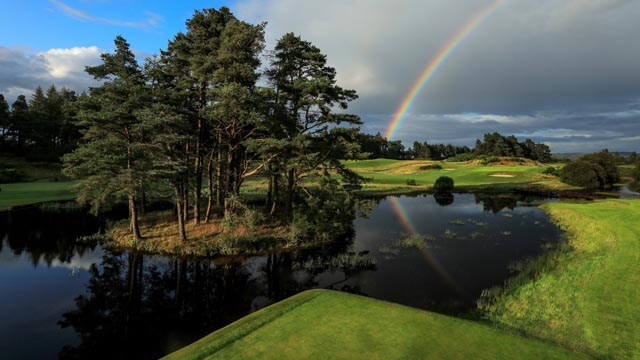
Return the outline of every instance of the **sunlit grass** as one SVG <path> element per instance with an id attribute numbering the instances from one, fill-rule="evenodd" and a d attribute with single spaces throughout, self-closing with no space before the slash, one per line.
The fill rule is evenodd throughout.
<path id="1" fill-rule="evenodd" d="M 169 355 L 166 359 L 414 359 L 548 359 L 585 358 L 580 354 L 576 354 L 551 344 L 510 334 L 482 324 L 428 312 L 386 302 L 340 292 L 321 290 L 314 290 L 305 292 L 249 315 L 183 349 Z"/>
<path id="2" fill-rule="evenodd" d="M 14 206 L 32 204 L 49 201 L 64 200 L 71 200 L 76 196 L 72 189 L 75 182 L 56 182 L 40 181 L 38 182 L 12 183 L 10 184 L 0 184 L 0 210 L 8 209 Z"/>
<path id="3" fill-rule="evenodd" d="M 640 358 L 640 262 L 640 201 L 606 200 L 587 204 L 557 203 L 548 203 L 541 206 L 567 231 L 568 245 L 523 265 L 521 275 L 512 280 L 506 290 L 495 289 L 486 293 L 481 305 L 489 319 L 519 331 L 573 348 L 587 351 L 601 358 L 634 359 Z"/>
<path id="4" fill-rule="evenodd" d="M 419 189 L 427 190 L 431 188 L 438 177 L 445 175 L 453 178 L 457 189 L 494 187 L 495 188 L 516 188 L 521 186 L 546 188 L 547 189 L 567 189 L 572 188 L 562 183 L 554 176 L 542 173 L 549 166 L 530 161 L 519 163 L 513 163 L 505 162 L 488 165 L 483 165 L 477 161 L 463 162 L 438 162 L 422 160 L 402 160 L 375 159 L 371 160 L 351 161 L 344 162 L 347 166 L 362 176 L 371 180 L 363 184 L 363 192 L 392 192 L 415 191 Z M 432 165 L 441 164 L 443 169 L 426 171 L 419 168 Z M 407 181 L 411 181 L 411 186 L 407 186 Z"/>

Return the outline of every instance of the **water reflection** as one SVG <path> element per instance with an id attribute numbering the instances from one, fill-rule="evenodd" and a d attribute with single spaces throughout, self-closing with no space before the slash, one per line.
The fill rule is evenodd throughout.
<path id="1" fill-rule="evenodd" d="M 194 340 L 251 312 L 303 290 L 320 286 L 316 275 L 330 271 L 342 273 L 346 279 L 362 270 L 372 270 L 376 267 L 361 254 L 318 252 L 312 254 L 301 252 L 280 253 L 235 262 L 242 259 L 207 259 L 195 260 L 148 257 L 137 254 L 106 251 L 99 266 L 92 265 L 87 292 L 75 299 L 77 309 L 64 314 L 60 324 L 63 328 L 72 327 L 82 340 L 78 346 L 65 346 L 60 357 L 67 359 L 94 358 L 148 359 L 155 358 L 184 346 Z M 340 280 L 333 284 L 337 289 Z"/>
<path id="2" fill-rule="evenodd" d="M 7 342 L 1 350 L 18 358 L 137 358 L 156 358 L 183 346 L 251 312 L 307 289 L 331 288 L 450 314 L 460 314 L 470 309 L 483 289 L 500 284 L 511 274 L 509 263 L 540 253 L 542 243 L 557 241 L 559 231 L 538 208 L 525 206 L 531 199 L 481 194 L 457 194 L 440 201 L 430 195 L 379 198 L 361 202 L 359 217 L 345 216 L 347 224 L 334 224 L 344 235 L 331 244 L 312 249 L 272 253 L 264 256 L 187 259 L 153 256 L 103 249 L 95 243 L 75 241 L 80 236 L 90 234 L 102 226 L 99 220 L 78 212 L 44 213 L 36 209 L 0 214 L 0 234 L 5 240 L 0 252 L 0 280 L 4 280 L 5 290 L 0 295 L 0 316 L 7 320 L 0 327 L 0 338 Z M 26 336 L 35 340 L 27 344 L 19 340 Z M 38 315 L 31 309 L 42 307 L 43 313 Z M 27 330 L 15 332 L 19 329 L 40 329 L 43 333 Z"/>

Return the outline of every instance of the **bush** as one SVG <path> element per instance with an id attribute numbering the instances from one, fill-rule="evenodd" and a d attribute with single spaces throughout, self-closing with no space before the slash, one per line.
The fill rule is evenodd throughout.
<path id="1" fill-rule="evenodd" d="M 620 177 L 618 167 L 618 165 L 621 165 L 623 160 L 619 155 L 610 153 L 605 151 L 600 152 L 592 154 L 585 155 L 579 158 L 577 161 L 582 161 L 600 165 L 600 166 L 604 172 L 604 185 L 600 187 L 607 187 L 611 186 L 620 181 Z"/>
<path id="2" fill-rule="evenodd" d="M 24 178 L 24 174 L 21 172 L 15 169 L 11 168 L 4 168 L 0 169 L 0 183 L 14 183 L 22 181 Z"/>
<path id="3" fill-rule="evenodd" d="M 415 179 L 409 179 L 407 180 L 406 181 L 406 185 L 411 186 L 417 186 L 417 183 Z"/>
<path id="4" fill-rule="evenodd" d="M 486 166 L 492 163 L 495 163 L 500 162 L 500 157 L 490 156 L 485 158 L 482 161 L 482 165 L 484 165 Z"/>
<path id="5" fill-rule="evenodd" d="M 443 168 L 442 165 L 438 164 L 431 164 L 427 165 L 421 166 L 420 165 L 419 170 L 440 170 Z"/>
<path id="6" fill-rule="evenodd" d="M 542 174 L 547 174 L 551 175 L 558 176 L 559 173 L 557 169 L 553 167 L 547 167 L 546 169 L 542 171 Z"/>
<path id="7" fill-rule="evenodd" d="M 449 162 L 461 162 L 468 161 L 472 160 L 476 158 L 476 155 L 472 153 L 461 153 L 463 154 L 458 154 L 452 157 L 447 158 L 446 161 Z"/>
<path id="8" fill-rule="evenodd" d="M 454 180 L 451 178 L 447 176 L 440 176 L 436 181 L 434 185 L 434 189 L 435 189 L 437 193 L 446 193 L 451 192 L 454 188 Z"/>
<path id="9" fill-rule="evenodd" d="M 605 170 L 601 165 L 585 161 L 576 161 L 565 166 L 560 172 L 560 178 L 562 182 L 576 186 L 584 187 L 590 189 L 597 189 L 611 186 L 612 184 L 607 181 L 607 175 Z"/>

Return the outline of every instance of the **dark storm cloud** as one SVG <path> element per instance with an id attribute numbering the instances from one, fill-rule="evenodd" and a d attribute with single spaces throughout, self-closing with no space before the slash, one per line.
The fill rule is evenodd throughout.
<path id="1" fill-rule="evenodd" d="M 458 47 L 416 99 L 394 137 L 408 141 L 418 138 L 470 144 L 484 133 L 495 131 L 507 134 L 530 135 L 535 140 L 548 142 L 556 151 L 597 150 L 603 147 L 626 149 L 639 149 L 633 141 L 640 133 L 640 42 L 636 39 L 640 31 L 640 0 L 540 0 L 536 1 L 506 1 Z M 356 89 L 361 97 L 350 109 L 364 117 L 366 131 L 384 133 L 399 104 L 425 66 L 461 27 L 491 1 L 487 0 L 400 0 L 392 2 L 380 0 L 346 2 L 337 0 L 299 2 L 294 0 L 248 0 L 237 6 L 238 13 L 247 20 L 268 20 L 267 36 L 271 46 L 285 32 L 294 31 L 321 48 L 328 56 L 329 62 L 337 69 L 342 86 Z M 466 113 L 484 114 L 499 120 L 473 118 Z"/>

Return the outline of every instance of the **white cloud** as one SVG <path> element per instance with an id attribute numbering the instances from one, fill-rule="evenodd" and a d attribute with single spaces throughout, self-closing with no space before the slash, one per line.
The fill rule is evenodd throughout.
<path id="1" fill-rule="evenodd" d="M 77 47 L 65 49 L 53 49 L 37 54 L 44 58 L 48 65 L 50 75 L 54 78 L 59 79 L 71 76 L 77 76 L 84 72 L 84 67 L 96 65 L 100 63 L 100 55 L 103 51 L 95 46 L 89 47 Z"/>
<path id="2" fill-rule="evenodd" d="M 24 47 L 0 47 L 0 91 L 5 97 L 9 103 L 13 102 L 18 95 L 30 96 L 37 86 L 47 87 L 54 84 L 58 87 L 65 87 L 79 92 L 97 85 L 96 81 L 84 71 L 85 67 L 99 64 L 101 60 L 100 55 L 103 51 L 96 47 L 77 47 L 66 49 L 51 49 L 40 53 Z"/>
<path id="3" fill-rule="evenodd" d="M 165 19 L 160 15 L 149 11 L 145 12 L 147 18 L 139 21 L 123 21 L 121 20 L 96 16 L 77 8 L 72 7 L 59 0 L 48 0 L 66 15 L 81 21 L 90 21 L 108 24 L 116 26 L 138 28 L 145 30 L 158 27 Z"/>

